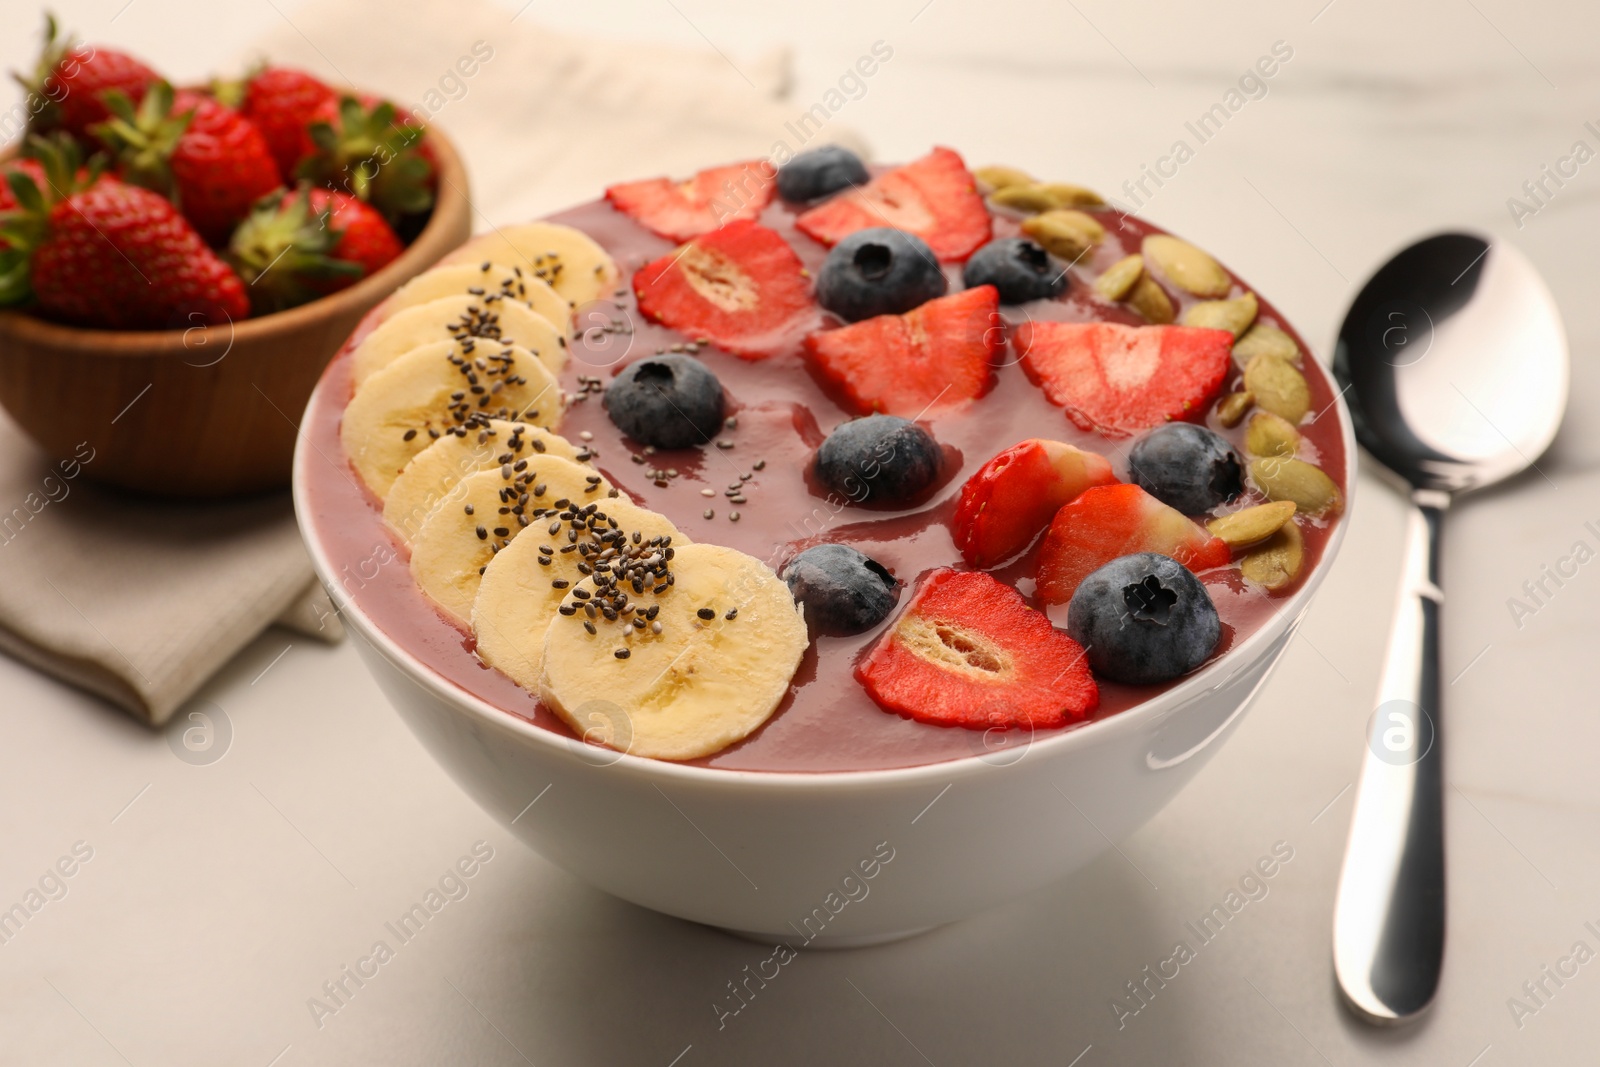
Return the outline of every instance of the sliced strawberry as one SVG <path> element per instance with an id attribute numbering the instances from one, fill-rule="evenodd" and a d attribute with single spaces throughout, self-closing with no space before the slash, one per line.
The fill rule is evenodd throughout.
<path id="1" fill-rule="evenodd" d="M 1135 553 L 1154 552 L 1171 557 L 1196 572 L 1228 564 L 1232 558 L 1227 544 L 1173 508 L 1167 506 L 1134 484 L 1119 484 L 1090 488 L 1058 511 L 1040 549 L 1036 596 L 1047 603 L 1068 603 L 1083 578 L 1115 558 Z"/>
<path id="2" fill-rule="evenodd" d="M 941 569 L 928 573 L 893 628 L 884 634 L 856 667 L 856 678 L 883 709 L 926 723 L 980 729 L 1022 727 L 1051 728 L 1082 720 L 1099 704 L 1099 693 L 1080 645 L 1026 603 L 1015 589 L 984 573 Z"/>
<path id="3" fill-rule="evenodd" d="M 845 395 L 858 412 L 894 414 L 912 418 L 958 408 L 986 392 L 990 385 L 992 360 L 1005 344 L 996 288 L 985 285 L 929 301 L 904 315 L 879 316 L 836 329 L 810 334 L 804 346 L 818 375 Z"/>
<path id="4" fill-rule="evenodd" d="M 606 196 L 617 209 L 629 215 L 651 231 L 672 241 L 683 242 L 737 220 L 757 218 L 776 194 L 775 171 L 768 161 L 759 160 L 702 170 L 685 183 L 659 178 L 616 185 L 606 189 Z"/>
<path id="5" fill-rule="evenodd" d="M 830 247 L 852 232 L 873 227 L 889 227 L 909 232 L 923 239 L 942 262 L 961 262 L 990 239 L 992 231 L 990 216 L 960 155 L 949 148 L 937 147 L 925 157 L 880 175 L 866 184 L 847 191 L 800 215 L 795 223 L 801 231 Z"/>
<path id="6" fill-rule="evenodd" d="M 1130 326 L 1107 323 L 1032 322 L 1021 325 L 1015 338 L 1024 368 L 1051 402 L 1065 408 L 1069 418 L 1083 429 L 1119 437 L 1199 412 L 1218 391 L 1231 365 L 1232 334 L 1224 330 L 1179 326 Z"/>
<path id="7" fill-rule="evenodd" d="M 1026 549 L 1048 524 L 1059 509 L 1088 489 L 1117 482 L 1109 462 L 1101 456 L 1055 440 L 1029 439 L 1000 452 L 969 479 L 962 488 L 953 521 L 953 536 L 965 560 L 974 567 L 993 568 Z"/>
<path id="8" fill-rule="evenodd" d="M 804 266 L 785 240 L 775 231 L 743 219 L 701 236 L 636 271 L 632 284 L 642 313 L 649 319 L 696 338 L 706 338 L 744 358 L 761 358 L 771 354 L 793 331 L 804 328 L 816 314 Z"/>

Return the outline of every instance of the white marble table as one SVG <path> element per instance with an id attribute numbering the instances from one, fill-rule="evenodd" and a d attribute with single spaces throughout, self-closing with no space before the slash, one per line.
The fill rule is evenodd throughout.
<path id="1" fill-rule="evenodd" d="M 1278 673 L 1226 748 L 1165 813 L 1078 877 L 956 926 L 878 950 L 805 955 L 720 1031 L 712 1005 L 759 947 L 633 908 L 592 891 L 521 847 L 454 787 L 392 715 L 349 646 L 323 649 L 273 630 L 249 648 L 197 698 L 224 708 L 233 733 L 224 759 L 206 766 L 179 761 L 168 740 L 9 661 L 0 661 L 0 908 L 19 900 L 60 861 L 74 872 L 0 952 L 0 1063 L 145 1064 L 939 1064 L 1570 1064 L 1595 1062 L 1600 964 L 1570 958 L 1576 942 L 1600 952 L 1600 733 L 1594 699 L 1600 563 L 1586 564 L 1517 625 L 1507 601 L 1600 526 L 1600 374 L 1595 368 L 1600 162 L 1583 168 L 1518 227 L 1506 202 L 1581 139 L 1600 149 L 1594 5 L 1490 0 L 1219 2 L 1189 5 L 943 0 L 769 6 L 698 0 L 566 5 L 532 0 L 522 17 L 569 29 L 714 46 L 737 65 L 778 44 L 794 47 L 797 116 L 879 39 L 895 55 L 837 115 L 893 160 L 946 141 L 977 162 L 1002 161 L 1116 192 L 1185 137 L 1197 151 L 1148 201 L 1152 216 L 1218 253 L 1325 345 L 1355 284 L 1397 242 L 1439 226 L 1470 225 L 1517 242 L 1545 272 L 1567 316 L 1575 361 L 1570 423 L 1538 474 L 1461 506 L 1452 518 L 1447 563 L 1449 945 L 1440 1003 L 1420 1025 L 1388 1034 L 1355 1024 L 1336 1003 L 1327 949 L 1331 902 L 1398 563 L 1399 506 L 1376 481 L 1361 480 L 1346 549 Z M 55 6 L 93 38 L 120 40 L 180 75 L 195 75 L 295 12 L 290 1 L 76 0 Z M 1294 855 L 1256 900 L 1136 1014 L 1119 1017 L 1111 1005 L 1277 842 Z M 480 840 L 493 856 L 428 927 L 327 1014 L 307 1008 L 417 899 Z M 1294 56 L 1203 146 L 1185 129 L 1280 40 Z M 32 42 L 12 32 L 0 39 L 0 62 L 20 65 Z M 6 29 L 24 29 L 34 12 L 10 2 Z"/>

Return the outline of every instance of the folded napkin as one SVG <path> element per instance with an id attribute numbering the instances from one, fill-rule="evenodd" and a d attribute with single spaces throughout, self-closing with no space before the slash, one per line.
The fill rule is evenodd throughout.
<path id="1" fill-rule="evenodd" d="M 578 38 L 538 27 L 530 16 L 478 0 L 417 0 L 398 7 L 384 0 L 280 8 L 284 20 L 236 64 L 263 56 L 387 96 L 442 128 L 466 157 L 477 229 L 534 217 L 594 197 L 605 185 L 624 178 L 687 173 L 710 164 L 768 155 L 781 139 L 798 148 L 785 126 L 797 116 L 780 101 L 788 86 L 788 58 L 782 52 L 738 64 L 720 52 Z M 0 414 L 0 650 L 104 698 L 160 726 L 222 665 L 273 621 L 329 641 L 343 634 L 332 606 L 314 581 L 286 493 L 219 505 L 149 501 L 95 487 L 81 473 L 66 479 L 58 457 L 44 457 Z M 848 132 L 828 127 L 825 139 L 858 144 Z M 174 75 L 204 76 L 209 71 L 174 71 Z"/>

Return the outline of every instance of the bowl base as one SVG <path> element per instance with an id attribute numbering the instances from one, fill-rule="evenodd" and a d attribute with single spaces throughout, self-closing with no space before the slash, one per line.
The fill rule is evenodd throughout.
<path id="1" fill-rule="evenodd" d="M 802 949 L 841 950 L 871 947 L 895 942 L 912 938 L 937 928 L 935 924 L 905 930 L 883 933 L 833 937 L 819 936 L 805 943 Z M 733 936 L 759 944 L 770 945 L 776 942 L 786 942 L 785 935 L 742 930 L 723 927 L 712 927 Z"/>

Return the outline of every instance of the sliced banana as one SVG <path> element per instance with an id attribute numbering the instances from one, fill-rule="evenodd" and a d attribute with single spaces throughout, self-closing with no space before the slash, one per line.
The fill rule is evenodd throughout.
<path id="1" fill-rule="evenodd" d="M 507 266 L 486 261 L 476 264 L 461 263 L 433 268 L 414 278 L 385 300 L 378 310 L 380 320 L 385 320 L 406 309 L 446 297 L 464 295 L 487 296 L 491 294 L 525 304 L 563 332 L 570 339 L 571 306 L 546 283 L 515 266 Z"/>
<path id="2" fill-rule="evenodd" d="M 541 361 L 519 345 L 477 344 L 470 359 L 454 342 L 445 341 L 423 346 L 403 355 L 363 382 L 344 411 L 340 438 L 350 460 L 371 490 L 383 499 L 411 459 L 444 433 L 473 433 L 490 417 L 522 421 L 553 430 L 562 416 L 562 400 L 557 382 Z"/>
<path id="3" fill-rule="evenodd" d="M 506 465 L 467 476 L 424 522 L 412 543 L 411 573 L 419 588 L 449 616 L 468 626 L 481 577 L 491 560 L 533 522 L 550 523 L 547 513 L 557 503 L 565 510 L 609 503 L 611 486 L 598 472 L 568 460 L 551 457 Z"/>
<path id="4" fill-rule="evenodd" d="M 497 228 L 475 238 L 443 259 L 440 264 L 492 262 L 518 266 L 550 284 L 571 306 L 576 307 L 612 293 L 619 277 L 618 267 L 602 247 L 581 231 L 569 226 L 547 222 Z"/>
<path id="5" fill-rule="evenodd" d="M 485 570 L 473 606 L 471 619 L 479 657 L 530 691 L 538 692 L 544 656 L 545 635 L 569 589 L 585 578 L 581 565 L 592 570 L 608 549 L 623 557 L 672 547 L 675 551 L 689 541 L 663 516 L 618 497 L 602 500 L 594 514 L 563 522 L 555 536 L 549 535 L 548 515 L 534 520 L 529 530 L 496 554 Z M 568 541 L 567 529 L 579 529 L 578 541 Z"/>
<path id="6" fill-rule="evenodd" d="M 581 450 L 565 438 L 532 424 L 493 419 L 463 435 L 444 434 L 412 458 L 390 487 L 384 503 L 384 520 L 409 544 L 425 520 L 462 479 L 476 472 L 546 455 L 583 463 L 591 454 L 587 448 Z"/>
<path id="7" fill-rule="evenodd" d="M 573 588 L 546 634 L 541 699 L 579 734 L 637 755 L 678 761 L 709 755 L 749 735 L 769 718 L 787 693 L 808 643 L 800 609 L 781 580 L 762 561 L 727 547 L 692 543 L 676 550 L 667 566 L 672 581 L 654 586 L 663 592 L 633 597 L 631 586 L 625 591 L 634 610 L 618 612 L 616 596 L 599 592 L 592 576 Z M 612 622 L 601 611 L 591 620 L 584 605 L 599 599 L 620 616 Z M 659 609 L 642 629 L 631 623 L 640 610 Z M 583 622 L 591 622 L 597 632 L 590 634 Z"/>
<path id="8" fill-rule="evenodd" d="M 453 340 L 461 344 L 464 352 L 485 342 L 514 342 L 537 356 L 553 375 L 559 375 L 566 363 L 567 343 L 563 332 L 525 304 L 496 297 L 480 297 L 465 293 L 441 298 L 400 311 L 377 327 L 358 345 L 352 355 L 352 379 L 358 388 L 373 374 L 406 353 L 424 345 Z"/>

